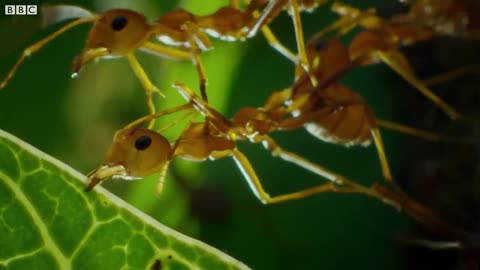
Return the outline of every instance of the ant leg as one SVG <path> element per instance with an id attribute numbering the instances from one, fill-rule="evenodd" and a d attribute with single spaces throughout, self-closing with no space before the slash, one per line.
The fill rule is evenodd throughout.
<path id="1" fill-rule="evenodd" d="M 299 8 L 297 0 L 276 0 L 278 1 L 271 1 L 267 7 L 266 7 L 257 21 L 248 34 L 248 36 L 253 36 L 261 29 L 265 37 L 270 45 L 281 54 L 296 63 L 299 61 L 302 68 L 305 72 L 309 73 L 310 71 L 309 63 L 307 58 L 301 21 Z M 297 44 L 298 56 L 296 56 L 292 53 L 286 47 L 281 44 L 270 29 L 266 24 L 266 20 L 276 15 L 283 6 L 287 4 L 287 1 L 289 1 L 290 11 L 292 14 L 292 18 L 295 31 L 295 35 Z M 311 75 L 312 84 L 316 85 L 316 79 Z"/>
<path id="2" fill-rule="evenodd" d="M 317 193 L 333 191 L 337 190 L 334 184 L 328 183 L 300 191 L 277 196 L 271 197 L 264 189 L 262 184 L 248 159 L 237 149 L 232 149 L 232 155 L 239 169 L 240 169 L 250 188 L 256 197 L 264 204 L 269 204 L 283 202 L 292 200 L 299 199 L 313 195 Z"/>
<path id="3" fill-rule="evenodd" d="M 159 195 L 162 193 L 165 181 L 165 179 L 168 169 L 170 161 L 167 161 L 160 171 L 160 174 L 157 180 L 155 191 L 156 194 Z"/>
<path id="4" fill-rule="evenodd" d="M 138 61 L 133 54 L 127 54 L 126 57 L 135 73 L 137 77 L 138 77 L 144 88 L 146 93 L 147 103 L 149 114 L 155 114 L 156 109 L 155 108 L 152 97 L 152 93 L 155 92 L 163 97 L 165 97 L 165 95 L 155 86 L 153 84 L 148 77 Z M 149 128 L 153 127 L 154 123 L 154 119 L 152 119 L 149 124 Z"/>
<path id="5" fill-rule="evenodd" d="M 186 103 L 188 104 L 185 104 L 168 109 L 163 110 L 154 114 L 151 114 L 140 118 L 136 120 L 135 120 L 124 127 L 124 129 L 132 128 L 148 121 L 151 121 L 162 116 L 172 114 L 181 111 L 189 110 L 193 110 L 192 104 L 190 103 Z"/>
<path id="6" fill-rule="evenodd" d="M 274 157 L 278 157 L 288 162 L 295 164 L 324 178 L 337 185 L 342 185 L 352 183 L 349 180 L 314 163 L 305 159 L 297 154 L 282 149 L 271 137 L 265 135 L 263 136 L 258 136 L 254 139 L 256 143 L 262 143 L 265 149 L 271 152 Z"/>
<path id="7" fill-rule="evenodd" d="M 170 47 L 165 46 L 151 42 L 146 42 L 146 43 L 142 45 L 141 50 L 146 52 L 156 54 L 162 57 L 171 58 L 177 60 L 191 59 L 191 55 L 190 52 L 185 51 Z"/>
<path id="8" fill-rule="evenodd" d="M 386 155 L 384 146 L 382 138 L 379 129 L 376 127 L 371 129 L 371 132 L 374 143 L 380 160 L 381 170 L 382 168 L 382 173 L 387 182 L 393 183 L 393 178 L 391 172 Z"/>
<path id="9" fill-rule="evenodd" d="M 459 230 L 447 222 L 437 215 L 434 211 L 410 198 L 406 195 L 402 193 L 396 193 L 391 190 L 384 187 L 375 183 L 371 188 L 374 192 L 378 194 L 380 198 L 384 198 L 392 203 L 392 205 L 397 206 L 396 209 L 404 211 L 408 215 L 433 232 L 459 237 Z"/>
<path id="10" fill-rule="evenodd" d="M 310 68 L 309 63 L 306 52 L 303 31 L 302 25 L 301 23 L 300 12 L 297 0 L 289 0 L 290 4 L 290 10 L 294 27 L 297 46 L 297 52 L 298 50 L 300 64 L 306 73 L 310 75 Z M 313 86 L 317 86 L 317 82 L 314 76 L 310 76 L 312 81 Z M 301 74 L 297 74 L 297 78 L 298 76 Z"/>
<path id="11" fill-rule="evenodd" d="M 365 194 L 382 199 L 385 202 L 393 205 L 393 204 L 375 192 L 370 189 L 360 185 L 348 179 L 306 159 L 292 152 L 287 151 L 282 149 L 271 137 L 265 135 L 260 137 L 256 138 L 256 142 L 261 142 L 264 147 L 271 152 L 274 157 L 279 157 L 286 161 L 297 165 L 322 177 L 339 186 L 342 186 L 351 189 L 351 192 L 356 192 Z"/>
<path id="12" fill-rule="evenodd" d="M 261 16 L 257 20 L 256 24 L 252 28 L 248 34 L 248 36 L 254 36 L 260 28 L 270 46 L 271 46 L 280 53 L 297 64 L 300 62 L 301 69 L 296 71 L 297 73 L 303 70 L 307 73 L 310 73 L 309 63 L 307 58 L 301 21 L 299 8 L 297 0 L 278 0 L 270 2 L 268 6 L 264 10 Z M 298 57 L 294 54 L 283 45 L 279 41 L 265 22 L 268 18 L 275 16 L 283 6 L 287 4 L 287 1 L 290 1 L 289 5 L 294 27 L 298 53 Z M 313 76 L 309 76 L 314 86 L 317 84 L 317 79 Z M 254 12 L 255 16 L 258 12 Z M 296 73 L 296 77 L 300 76 Z"/>
<path id="13" fill-rule="evenodd" d="M 291 61 L 295 63 L 297 62 L 297 56 L 281 43 L 272 31 L 269 26 L 265 24 L 263 25 L 262 26 L 263 22 L 261 20 L 261 16 L 256 22 L 256 24 L 252 28 L 247 35 L 247 36 L 251 37 L 255 35 L 258 31 L 258 26 L 261 25 L 260 29 L 265 38 L 271 47 Z M 256 10 L 251 13 L 256 17 L 260 17 L 259 12 Z M 249 4 L 254 5 L 257 3 L 250 2 Z"/>
<path id="14" fill-rule="evenodd" d="M 257 35 L 259 28 L 263 34 L 269 45 L 282 55 L 291 61 L 295 63 L 298 61 L 297 56 L 281 43 L 276 36 L 272 31 L 268 25 L 264 22 L 266 18 L 262 18 L 270 16 L 272 11 L 265 11 L 270 8 L 267 6 L 264 11 L 261 16 L 257 10 L 251 10 L 254 17 L 259 17 L 255 23 L 255 24 L 250 30 L 247 34 L 247 37 L 251 37 Z M 247 9 L 252 7 L 252 5 L 256 5 L 258 3 L 247 1 L 248 5 Z M 275 1 L 273 1 L 268 5 L 270 6 Z"/>
<path id="15" fill-rule="evenodd" d="M 169 121 L 169 123 L 160 127 L 161 128 L 156 128 L 155 132 L 161 133 L 176 125 L 182 121 L 190 117 L 193 117 L 197 112 L 192 108 L 184 114 L 177 118 L 171 121 Z"/>
<path id="16" fill-rule="evenodd" d="M 425 140 L 433 142 L 443 142 L 465 144 L 474 144 L 479 142 L 480 138 L 462 137 L 458 137 L 448 136 L 408 126 L 382 119 L 376 118 L 377 125 L 381 127 L 403 133 L 409 135 L 424 139 Z"/>
<path id="17" fill-rule="evenodd" d="M 206 91 L 206 87 L 207 81 L 205 71 L 205 69 L 198 52 L 199 51 L 195 52 L 191 51 L 193 56 L 192 61 L 195 66 L 196 67 L 199 78 L 199 83 L 200 91 L 202 98 L 205 102 L 208 102 L 208 99 Z"/>
<path id="18" fill-rule="evenodd" d="M 138 78 L 139 78 L 147 93 L 147 95 L 151 95 L 151 93 L 155 92 L 160 95 L 160 96 L 165 97 L 165 93 L 164 95 L 156 86 L 154 86 L 136 58 L 133 54 L 127 54 L 126 57 L 128 61 L 135 73 Z M 151 110 L 152 113 L 156 110 Z"/>
<path id="19" fill-rule="evenodd" d="M 408 237 L 404 237 L 399 240 L 406 244 L 414 246 L 418 246 L 427 248 L 433 250 L 461 250 L 465 247 L 463 247 L 461 242 L 459 241 L 439 241 L 431 240 L 415 237 L 414 238 Z"/>
<path id="20" fill-rule="evenodd" d="M 177 59 L 181 60 L 186 59 L 192 59 L 191 53 L 181 50 L 165 46 L 151 42 L 147 42 L 140 48 L 144 51 L 162 56 L 163 57 L 168 57 L 173 59 Z M 163 115 L 161 111 L 159 114 L 153 114 L 150 111 L 151 115 L 146 117 L 151 121 L 149 125 L 150 128 L 153 127 L 153 119 L 157 118 Z M 140 74 L 145 74 L 143 70 L 139 70 Z M 191 103 L 187 107 L 191 108 Z"/>
<path id="21" fill-rule="evenodd" d="M 327 34 L 334 31 L 338 32 L 336 36 L 340 35 L 344 35 L 351 31 L 351 30 L 365 19 L 365 17 L 376 15 L 374 10 L 368 10 L 356 16 L 343 16 L 318 32 L 313 35 L 309 40 L 316 40 L 320 39 Z M 332 8 L 333 10 L 334 5 L 338 3 L 333 3 Z"/>
<path id="22" fill-rule="evenodd" d="M 446 72 L 442 74 L 436 75 L 428 79 L 424 80 L 423 79 L 423 84 L 429 86 L 437 85 L 446 82 L 450 81 L 462 76 L 470 74 L 479 75 L 480 75 L 480 66 L 473 64 L 475 65 L 470 65 L 462 67 Z"/>
<path id="23" fill-rule="evenodd" d="M 298 61 L 297 56 L 293 53 L 280 42 L 270 28 L 266 25 L 261 28 L 262 32 L 269 45 L 282 55 L 284 56 L 291 61 L 295 63 Z"/>
<path id="24" fill-rule="evenodd" d="M 245 156 L 239 151 L 235 148 L 231 153 L 238 167 L 242 173 L 254 195 L 264 204 L 268 204 L 271 199 L 270 195 L 266 193 L 251 164 Z"/>
<path id="25" fill-rule="evenodd" d="M 326 192 L 357 193 L 372 197 L 399 210 L 403 210 L 410 216 L 428 228 L 432 228 L 435 231 L 447 232 L 451 233 L 455 231 L 454 227 L 444 221 L 429 209 L 411 199 L 400 190 L 394 192 L 386 188 L 375 183 L 372 187 L 366 187 L 358 184 L 335 173 L 329 171 L 293 153 L 283 150 L 268 136 L 263 136 L 263 138 L 258 138 L 263 144 L 272 154 L 322 176 L 327 175 L 332 182 L 292 193 L 271 197 L 265 192 L 251 165 L 244 155 L 235 149 L 231 152 L 234 158 L 254 193 L 263 203 L 268 204 L 288 201 L 302 198 L 316 194 Z"/>
<path id="26" fill-rule="evenodd" d="M 231 132 L 232 122 L 224 117 L 224 116 L 213 108 L 209 106 L 207 102 L 197 96 L 189 87 L 184 84 L 177 81 L 171 86 L 175 88 L 184 99 L 192 104 L 194 108 L 206 118 L 205 124 L 207 129 L 210 127 L 207 122 L 212 122 L 214 126 L 222 132 L 226 134 L 230 134 Z"/>
<path id="27" fill-rule="evenodd" d="M 463 116 L 429 89 L 418 79 L 413 75 L 404 56 L 397 52 L 389 53 L 378 51 L 373 52 L 385 63 L 393 70 L 412 85 L 425 96 L 429 99 L 448 115 L 451 119 L 456 120 Z"/>
<path id="28" fill-rule="evenodd" d="M 74 21 L 64 26 L 58 30 L 46 37 L 32 45 L 26 48 L 15 64 L 9 72 L 4 80 L 0 84 L 0 90 L 5 87 L 8 82 L 13 76 L 22 62 L 27 58 L 39 50 L 54 39 L 68 30 L 80 24 L 88 22 L 92 22 L 99 19 L 95 16 L 91 18 L 81 18 Z"/>
<path id="29" fill-rule="evenodd" d="M 255 23 L 255 24 L 250 30 L 247 36 L 252 37 L 250 36 L 255 36 L 261 28 L 268 24 L 267 20 L 268 20 L 277 15 L 286 3 L 289 0 L 271 0 L 268 4 L 263 10 L 261 15 L 259 17 Z"/>
<path id="30" fill-rule="evenodd" d="M 201 96 L 204 101 L 208 103 L 208 99 L 206 91 L 206 86 L 207 82 L 205 70 L 203 63 L 200 57 L 200 49 L 197 43 L 197 34 L 200 30 L 191 22 L 187 22 L 182 28 L 186 31 L 189 37 L 190 49 L 192 62 L 195 66 L 199 77 L 199 84 L 200 88 Z"/>
<path id="31" fill-rule="evenodd" d="M 161 169 L 159 177 L 157 181 L 156 190 L 156 194 L 159 195 L 160 195 L 163 190 L 164 182 L 165 184 L 165 179 L 169 166 L 170 162 L 175 156 L 175 152 L 180 142 L 181 137 L 180 139 L 175 140 L 171 148 L 171 151 L 169 155 L 168 159 L 165 163 Z"/>
<path id="32" fill-rule="evenodd" d="M 209 110 L 207 109 L 208 105 L 203 99 L 201 101 L 199 98 L 192 89 L 185 84 L 179 81 L 175 81 L 172 85 L 172 87 L 176 89 L 181 96 L 188 102 L 192 102 L 196 109 L 202 112 Z"/>
<path id="33" fill-rule="evenodd" d="M 275 156 L 279 156 L 283 159 L 305 168 L 321 176 L 325 176 L 329 179 L 336 179 L 334 181 L 291 193 L 271 197 L 265 192 L 264 188 L 249 161 L 241 152 L 236 149 L 232 150 L 231 154 L 246 180 L 255 196 L 264 204 L 278 203 L 303 198 L 320 193 L 327 192 L 351 192 L 365 194 L 379 199 L 396 207 L 398 205 L 383 197 L 373 189 L 367 188 L 336 174 L 306 160 L 299 156 L 289 152 L 281 150 L 275 143 L 275 148 L 272 152 Z"/>

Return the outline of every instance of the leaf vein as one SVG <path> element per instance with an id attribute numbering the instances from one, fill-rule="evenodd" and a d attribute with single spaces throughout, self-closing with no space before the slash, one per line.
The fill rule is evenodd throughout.
<path id="1" fill-rule="evenodd" d="M 15 195 L 15 196 L 26 209 L 30 215 L 38 229 L 42 239 L 45 244 L 45 248 L 51 251 L 53 256 L 57 259 L 61 269 L 69 269 L 70 264 L 68 260 L 57 246 L 50 234 L 47 227 L 33 205 L 28 198 L 18 186 L 12 178 L 0 171 L 0 177 L 4 179 L 6 184 L 11 190 Z"/>

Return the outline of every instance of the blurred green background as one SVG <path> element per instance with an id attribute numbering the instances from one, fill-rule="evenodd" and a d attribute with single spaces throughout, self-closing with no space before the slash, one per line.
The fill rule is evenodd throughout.
<path id="1" fill-rule="evenodd" d="M 389 269 L 400 269 L 402 264 L 399 245 L 394 236 L 408 232 L 408 220 L 402 213 L 373 199 L 357 195 L 325 194 L 291 202 L 268 206 L 262 205 L 251 192 L 231 159 L 198 163 L 174 161 L 163 192 L 158 198 L 154 192 L 156 175 L 137 182 L 105 181 L 104 186 L 148 214 L 179 231 L 208 243 L 242 261 L 254 269 Z M 90 25 L 82 25 L 60 36 L 24 63 L 6 88 L 0 92 L 0 127 L 86 174 L 101 163 L 115 131 L 131 121 L 147 113 L 143 89 L 125 59 L 103 60 L 87 66 L 76 79 L 71 79 L 71 61 L 83 48 Z M 207 91 L 211 105 L 229 116 L 243 106 L 261 106 L 271 93 L 289 86 L 293 79 L 293 64 L 269 47 L 264 38 L 260 35 L 245 42 L 233 43 L 214 41 L 215 49 L 203 55 L 209 82 Z M 283 147 L 354 180 L 367 184 L 382 179 L 379 163 L 373 146 L 347 148 L 320 142 L 304 130 L 272 134 Z M 274 158 L 260 146 L 242 142 L 238 146 L 247 155 L 268 192 L 273 195 L 289 192 L 319 184 L 324 181 L 317 176 Z M 0 20 L 0 75 L 2 79 L 25 47 L 58 29 L 58 24 L 42 29 L 39 16 L 2 16 Z M 384 119 L 397 120 L 390 81 L 395 75 L 382 65 L 356 70 L 342 80 L 366 98 L 376 114 Z M 166 99 L 156 98 L 162 109 L 182 103 L 182 98 L 169 86 L 177 79 L 196 89 L 198 83 L 193 65 L 189 62 L 177 62 L 138 53 L 139 59 L 154 83 L 168 95 Z M 98 12 L 113 8 L 128 8 L 141 12 L 152 20 L 179 6 L 198 14 L 209 14 L 228 1 L 118 1 L 105 1 L 62 1 L 61 3 L 76 4 Z M 307 38 L 336 18 L 326 4 L 311 14 L 302 14 L 305 33 Z M 398 176 L 403 136 L 384 131 L 384 141 L 394 176 Z M 288 47 L 295 51 L 293 28 L 289 16 L 284 12 L 272 25 L 273 30 Z M 178 129 L 167 132 L 168 137 L 173 140 Z M 39 6 L 43 3 L 56 4 L 60 1 L 35 1 Z M 362 1 L 363 8 L 379 1 Z M 385 8 L 394 0 L 382 2 Z"/>

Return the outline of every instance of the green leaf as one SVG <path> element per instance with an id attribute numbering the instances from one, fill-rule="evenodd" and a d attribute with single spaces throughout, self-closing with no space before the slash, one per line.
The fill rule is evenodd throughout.
<path id="1" fill-rule="evenodd" d="M 203 243 L 172 230 L 139 211 L 99 186 L 93 192 L 85 193 L 86 177 L 59 161 L 45 154 L 0 129 L 0 269 L 153 269 L 250 269 L 242 263 Z"/>

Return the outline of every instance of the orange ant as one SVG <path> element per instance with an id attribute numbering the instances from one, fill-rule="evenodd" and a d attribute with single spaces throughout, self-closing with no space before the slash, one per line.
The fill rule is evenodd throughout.
<path id="1" fill-rule="evenodd" d="M 97 14 L 87 11 L 75 6 L 64 6 L 44 7 L 45 13 L 64 19 L 65 15 L 69 9 L 82 10 L 82 16 L 25 49 L 4 80 L 0 82 L 0 89 L 4 88 L 8 82 L 13 76 L 22 62 L 57 37 L 72 28 L 84 23 L 95 23 L 89 32 L 84 51 L 73 60 L 73 75 L 77 75 L 80 70 L 89 62 L 96 59 L 111 57 L 125 57 L 146 91 L 148 109 L 151 115 L 156 111 L 152 99 L 153 92 L 165 96 L 150 80 L 133 53 L 137 50 L 144 51 L 168 58 L 177 59 L 191 59 L 199 76 L 201 97 L 207 102 L 205 70 L 199 55 L 202 52 L 212 48 L 211 41 L 207 34 L 219 39 L 231 41 L 244 40 L 252 36 L 251 28 L 257 23 L 256 12 L 266 4 L 264 0 L 253 0 L 243 12 L 234 6 L 239 4 L 235 1 L 231 1 L 231 6 L 222 7 L 213 13 L 205 16 L 197 16 L 183 9 L 179 9 L 169 12 L 152 23 L 147 22 L 146 18 L 140 13 L 125 9 L 114 9 Z M 266 25 L 262 25 L 262 30 L 270 44 L 289 58 L 294 59 L 294 55 L 281 45 Z M 56 21 L 56 18 L 46 18 L 51 21 Z"/>
<path id="2" fill-rule="evenodd" d="M 296 81 L 292 87 L 272 94 L 262 109 L 262 113 L 258 110 L 245 119 L 243 123 L 251 123 L 252 119 L 265 119 L 265 113 L 272 119 L 277 122 L 275 129 L 288 130 L 305 127 L 307 131 L 322 141 L 349 146 L 356 145 L 368 146 L 373 139 L 378 154 L 383 175 L 386 180 L 393 183 L 392 178 L 380 132 L 378 126 L 398 131 L 432 141 L 446 141 L 458 143 L 472 143 L 472 140 L 464 138 L 453 138 L 402 125 L 374 117 L 374 113 L 363 98 L 346 86 L 336 81 L 352 68 L 358 65 L 357 61 L 352 60 L 348 48 L 337 39 L 333 38 L 325 42 L 313 38 L 305 47 L 311 70 L 310 74 L 305 73 Z M 265 123 L 260 121 L 257 128 L 265 129 Z M 312 75 L 317 82 L 315 86 L 311 79 Z M 288 119 L 287 114 L 294 115 Z"/>
<path id="3" fill-rule="evenodd" d="M 374 196 L 378 196 L 378 194 L 343 177 L 311 162 L 291 152 L 281 149 L 277 143 L 266 134 L 278 128 L 277 122 L 270 118 L 264 111 L 252 108 L 245 108 L 239 111 L 231 121 L 227 119 L 217 111 L 212 108 L 204 101 L 196 96 L 192 90 L 183 84 L 176 82 L 174 86 L 189 103 L 180 106 L 138 119 L 117 132 L 114 137 L 114 141 L 107 153 L 104 165 L 89 174 L 91 181 L 86 190 L 90 190 L 101 181 L 110 177 L 115 178 L 133 179 L 150 175 L 156 172 L 161 172 L 157 187 L 157 193 L 162 190 L 166 171 L 171 160 L 178 157 L 194 161 L 202 161 L 208 159 L 217 159 L 230 156 L 234 159 L 256 197 L 263 203 L 276 203 L 301 198 L 321 192 L 346 190 L 364 193 Z M 265 191 L 250 162 L 236 147 L 236 140 L 249 140 L 255 143 L 260 143 L 275 156 L 296 164 L 328 179 L 330 183 L 280 196 L 270 197 Z M 191 122 L 183 131 L 177 140 L 172 144 L 164 137 L 158 133 L 148 129 L 140 128 L 135 128 L 135 126 L 154 118 L 184 110 L 192 110 L 204 115 L 208 122 Z"/>
<path id="4" fill-rule="evenodd" d="M 243 175 L 253 193 L 262 203 L 267 204 L 277 203 L 304 198 L 313 195 L 326 192 L 359 193 L 376 198 L 387 204 L 404 211 L 419 222 L 433 231 L 457 235 L 455 228 L 438 217 L 429 209 L 411 199 L 401 192 L 393 191 L 386 187 L 376 184 L 366 187 L 328 170 L 293 153 L 282 149 L 267 133 L 288 125 L 274 120 L 276 112 L 250 108 L 243 108 L 230 120 L 212 108 L 203 100 L 197 97 L 193 91 L 177 81 L 174 86 L 189 103 L 138 119 L 115 133 L 113 142 L 108 151 L 103 165 L 88 175 L 90 182 L 86 188 L 88 192 L 102 181 L 111 178 L 116 178 L 132 180 L 160 172 L 156 190 L 158 194 L 162 191 L 165 177 L 170 161 L 177 157 L 194 161 L 214 160 L 226 157 L 232 157 Z M 249 140 L 255 143 L 260 143 L 274 156 L 297 165 L 329 180 L 327 183 L 291 193 L 271 197 L 264 189 L 262 184 L 246 156 L 236 148 L 236 140 Z M 165 137 L 154 131 L 136 126 L 149 120 L 180 111 L 192 111 L 203 114 L 209 122 L 190 122 L 178 138 L 171 144 Z M 327 113 L 325 111 L 316 116 Z"/>
<path id="5" fill-rule="evenodd" d="M 353 7 L 336 2 L 332 6 L 332 10 L 342 16 L 339 20 L 315 34 L 309 43 L 314 45 L 322 36 L 331 31 L 338 30 L 340 34 L 345 34 L 357 25 L 359 25 L 366 29 L 356 33 L 352 39 L 348 48 L 348 60 L 345 59 L 344 73 L 353 68 L 359 66 L 375 64 L 381 62 L 385 63 L 394 71 L 420 91 L 425 96 L 434 103 L 452 119 L 458 119 L 462 117 L 457 111 L 426 87 L 424 83 L 415 77 L 412 68 L 405 57 L 397 48 L 401 45 L 408 45 L 423 40 L 430 39 L 433 34 L 432 32 L 412 24 L 404 24 L 394 23 L 376 16 L 375 9 L 369 9 L 365 11 L 361 11 Z M 312 61 L 321 61 L 323 60 L 311 54 L 306 56 L 310 65 L 313 65 Z"/>

